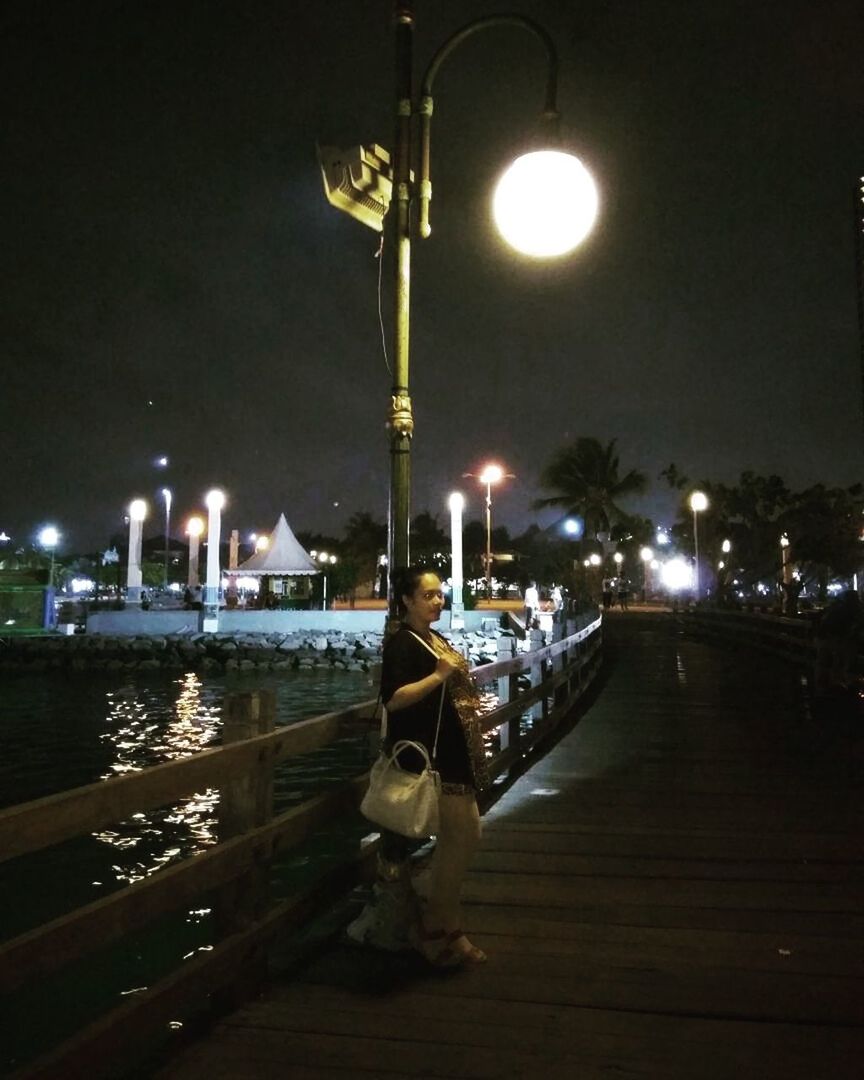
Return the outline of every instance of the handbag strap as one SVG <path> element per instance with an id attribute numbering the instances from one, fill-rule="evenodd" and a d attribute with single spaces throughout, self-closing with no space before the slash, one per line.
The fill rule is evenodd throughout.
<path id="1" fill-rule="evenodd" d="M 432 761 L 435 762 L 437 757 L 437 749 L 443 706 L 444 697 L 446 692 L 446 683 L 442 683 L 441 692 L 439 703 L 434 740 L 432 751 Z"/>
<path id="2" fill-rule="evenodd" d="M 434 740 L 432 752 L 432 760 L 435 761 L 437 754 L 437 749 L 443 706 L 444 697 L 446 693 L 446 683 L 442 683 L 441 694 L 439 702 Z M 418 635 L 414 631 L 409 629 L 409 633 L 426 649 L 435 656 L 437 661 L 441 658 L 438 652 Z"/>

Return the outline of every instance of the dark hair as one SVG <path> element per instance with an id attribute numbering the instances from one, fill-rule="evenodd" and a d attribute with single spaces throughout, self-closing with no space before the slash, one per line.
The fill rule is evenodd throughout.
<path id="1" fill-rule="evenodd" d="M 433 568 L 423 565 L 416 565 L 405 568 L 400 568 L 395 571 L 393 577 L 394 593 L 399 613 L 403 614 L 407 613 L 402 597 L 412 595 L 416 590 L 423 575 L 431 573 L 437 575 L 437 571 Z"/>

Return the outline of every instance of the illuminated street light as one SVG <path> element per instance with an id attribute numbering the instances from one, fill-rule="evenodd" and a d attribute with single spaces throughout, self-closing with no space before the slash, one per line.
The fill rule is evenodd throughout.
<path id="1" fill-rule="evenodd" d="M 647 545 L 640 548 L 639 555 L 643 565 L 643 603 L 647 602 L 648 596 L 653 589 L 653 581 L 651 580 L 650 571 L 655 563 L 653 549 Z"/>
<path id="2" fill-rule="evenodd" d="M 256 553 L 266 551 L 269 547 L 270 541 L 268 536 L 260 535 L 262 536 L 257 536 L 254 542 L 254 548 Z"/>
<path id="3" fill-rule="evenodd" d="M 667 590 L 671 592 L 676 592 L 687 589 L 691 586 L 693 579 L 692 569 L 683 558 L 672 558 L 662 565 L 661 576 L 663 583 Z"/>
<path id="4" fill-rule="evenodd" d="M 698 513 L 702 512 L 708 508 L 708 497 L 702 492 L 697 490 L 691 493 L 689 500 L 689 504 L 693 513 L 694 531 L 694 593 L 696 601 L 699 601 L 700 589 L 699 558 L 698 529 Z"/>
<path id="5" fill-rule="evenodd" d="M 450 630 L 464 629 L 463 570 L 463 546 L 462 525 L 465 500 L 461 492 L 452 492 L 448 500 L 448 507 L 450 511 L 451 555 L 451 581 L 452 589 Z"/>
<path id="6" fill-rule="evenodd" d="M 38 537 L 40 545 L 50 553 L 49 581 L 49 587 L 53 588 L 54 582 L 54 572 L 55 550 L 60 538 L 60 534 L 55 526 L 51 525 L 44 527 L 40 532 Z"/>
<path id="7" fill-rule="evenodd" d="M 792 581 L 792 567 L 789 558 L 789 554 L 790 540 L 785 532 L 779 539 L 781 551 L 782 571 L 782 579 L 784 588 L 788 588 Z"/>
<path id="8" fill-rule="evenodd" d="M 466 473 L 462 475 L 466 477 L 474 477 L 486 486 L 486 543 L 485 566 L 486 588 L 487 601 L 491 602 L 492 594 L 492 562 L 491 539 L 491 488 L 493 484 L 498 483 L 505 478 L 513 478 L 514 474 L 505 472 L 498 464 L 488 463 L 480 474 Z"/>
<path id="9" fill-rule="evenodd" d="M 600 555 L 596 553 L 592 553 L 589 557 L 589 565 L 596 567 L 601 565 L 602 560 Z"/>
<path id="10" fill-rule="evenodd" d="M 730 539 L 724 539 L 721 546 L 721 549 L 724 554 L 730 553 L 732 546 Z"/>
<path id="11" fill-rule="evenodd" d="M 128 511 L 129 523 L 129 548 L 127 566 L 127 577 L 126 598 L 127 604 L 141 604 L 142 574 L 141 562 L 143 531 L 143 522 L 147 513 L 147 503 L 142 499 L 135 499 L 129 505 Z"/>
<path id="12" fill-rule="evenodd" d="M 573 250 L 590 233 L 597 215 L 598 195 L 593 178 L 577 157 L 558 151 L 546 150 L 523 155 L 510 165 L 497 184 L 493 200 L 493 214 L 496 225 L 504 238 L 514 249 L 528 256 L 543 258 L 562 256 Z"/>
<path id="13" fill-rule="evenodd" d="M 338 560 L 338 556 L 323 551 L 319 552 L 312 551 L 309 555 L 325 567 L 322 573 L 323 597 L 322 610 L 327 610 L 327 587 L 328 581 L 327 568 L 336 564 Z"/>
<path id="14" fill-rule="evenodd" d="M 392 169 L 390 153 L 375 144 L 344 152 L 331 148 L 318 148 L 326 196 L 331 203 L 379 232 L 393 197 L 395 222 L 392 230 L 394 257 L 393 381 L 387 425 L 390 432 L 390 485 L 388 515 L 389 608 L 391 624 L 399 619 L 393 583 L 399 570 L 409 565 L 411 454 L 414 420 L 409 388 L 410 263 L 413 228 L 424 238 L 430 236 L 429 209 L 432 192 L 430 165 L 434 80 L 441 65 L 458 46 L 479 31 L 499 26 L 514 26 L 528 31 L 542 42 L 547 58 L 546 94 L 541 116 L 544 129 L 541 152 L 527 155 L 501 180 L 492 213 L 509 243 L 532 255 L 562 255 L 588 232 L 597 210 L 596 188 L 581 163 L 564 155 L 558 142 L 557 55 L 547 31 L 533 20 L 517 15 L 492 15 L 475 20 L 448 38 L 432 57 L 416 95 L 412 66 L 414 15 L 411 0 L 398 0 L 395 19 L 396 123 Z M 516 192 L 526 194 L 532 213 L 512 211 Z M 539 164 L 544 165 L 544 179 L 526 185 L 525 178 Z M 542 231 L 540 239 L 526 236 L 531 216 Z M 491 591 L 490 567 L 487 560 L 487 590 Z"/>

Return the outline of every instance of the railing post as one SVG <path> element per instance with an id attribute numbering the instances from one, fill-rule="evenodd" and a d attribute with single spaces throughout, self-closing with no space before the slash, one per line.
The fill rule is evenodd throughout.
<path id="1" fill-rule="evenodd" d="M 268 755 L 252 772 L 226 782 L 222 787 L 219 805 L 219 839 L 223 841 L 264 824 L 272 817 L 274 768 L 272 756 Z M 269 851 L 258 851 L 252 868 L 220 890 L 216 904 L 216 924 L 220 938 L 245 929 L 263 915 L 271 903 Z M 233 694 L 226 697 L 223 730 L 223 745 L 274 731 L 275 723 L 275 691 L 267 690 Z M 214 1005 L 216 1009 L 229 1008 L 250 995 L 266 975 L 266 956 L 262 947 L 257 947 L 236 979 L 233 988 L 220 995 Z"/>
<path id="2" fill-rule="evenodd" d="M 543 631 L 539 629 L 531 629 L 529 637 L 530 643 L 529 647 L 531 653 L 535 653 L 543 648 L 545 644 L 545 639 Z M 530 679 L 532 688 L 537 687 L 543 680 L 544 675 L 542 662 L 534 661 L 530 667 Z M 532 724 L 544 718 L 546 714 L 546 698 L 532 705 L 529 713 Z"/>
<path id="3" fill-rule="evenodd" d="M 519 737 L 519 717 L 505 723 L 499 730 L 499 747 L 501 751 L 514 747 L 518 747 Z M 497 679 L 499 705 L 507 704 L 518 695 L 517 678 L 513 673 Z M 512 660 L 516 654 L 516 639 L 512 632 L 505 632 L 499 636 L 497 646 L 497 661 Z"/>

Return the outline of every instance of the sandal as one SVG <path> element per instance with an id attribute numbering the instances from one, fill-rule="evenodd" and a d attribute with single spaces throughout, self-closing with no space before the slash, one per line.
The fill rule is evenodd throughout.
<path id="1" fill-rule="evenodd" d="M 462 958 L 462 963 L 473 963 L 480 964 L 488 962 L 488 956 L 483 950 L 473 945 L 467 938 L 461 929 L 456 929 L 445 936 L 447 941 L 452 948 L 460 938 L 465 940 L 467 944 L 467 948 L 457 949 L 453 950 Z"/>
<path id="2" fill-rule="evenodd" d="M 461 967 L 467 958 L 467 953 L 457 950 L 452 947 L 454 935 L 443 930 L 427 931 L 421 922 L 414 931 L 412 945 L 432 967 L 440 969 L 455 969 Z"/>

